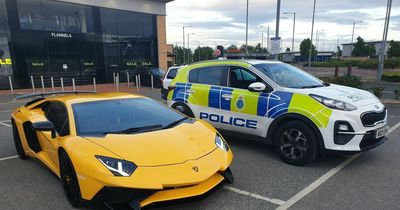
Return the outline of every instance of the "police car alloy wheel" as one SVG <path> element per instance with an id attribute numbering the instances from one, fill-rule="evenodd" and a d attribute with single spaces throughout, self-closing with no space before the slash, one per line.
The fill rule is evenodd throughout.
<path id="1" fill-rule="evenodd" d="M 292 121 L 284 124 L 279 128 L 276 136 L 275 145 L 277 151 L 280 157 L 284 162 L 295 165 L 304 165 L 315 160 L 318 154 L 318 146 L 316 138 L 312 131 L 305 123 L 298 121 Z"/>

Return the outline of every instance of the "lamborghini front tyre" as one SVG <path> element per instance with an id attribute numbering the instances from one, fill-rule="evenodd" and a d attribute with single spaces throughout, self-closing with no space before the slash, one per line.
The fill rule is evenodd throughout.
<path id="1" fill-rule="evenodd" d="M 62 151 L 60 153 L 60 172 L 61 182 L 65 193 L 69 201 L 72 206 L 77 208 L 81 206 L 82 204 L 82 199 L 79 184 L 75 170 L 71 161 L 66 152 Z"/>
<path id="2" fill-rule="evenodd" d="M 26 154 L 23 148 L 20 137 L 17 127 L 13 119 L 12 121 L 11 119 L 12 123 L 12 129 L 14 142 L 17 154 L 18 154 L 19 158 L 25 160 L 29 158 Z"/>
<path id="3" fill-rule="evenodd" d="M 275 146 L 276 150 L 279 154 L 280 158 L 285 162 L 289 164 L 300 166 L 305 165 L 315 160 L 318 154 L 318 145 L 317 140 L 312 130 L 309 126 L 304 123 L 300 121 L 292 121 L 285 123 L 279 127 L 275 140 Z"/>

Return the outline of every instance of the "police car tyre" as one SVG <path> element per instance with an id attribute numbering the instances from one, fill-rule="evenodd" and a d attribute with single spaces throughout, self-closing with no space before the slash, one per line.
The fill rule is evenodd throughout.
<path id="1" fill-rule="evenodd" d="M 279 127 L 275 140 L 275 148 L 279 155 L 281 159 L 285 162 L 289 164 L 301 166 L 311 162 L 315 160 L 318 154 L 318 145 L 317 140 L 312 130 L 309 126 L 304 123 L 300 121 L 292 121 L 285 123 Z"/>
<path id="2" fill-rule="evenodd" d="M 16 150 L 19 158 L 25 160 L 29 158 L 25 153 L 22 145 L 19 133 L 14 121 L 12 119 L 12 125 L 13 137 L 15 145 Z"/>
<path id="3" fill-rule="evenodd" d="M 191 110 L 186 104 L 182 103 L 176 103 L 171 107 L 174 109 L 189 117 L 193 118 L 195 117 L 192 111 Z"/>

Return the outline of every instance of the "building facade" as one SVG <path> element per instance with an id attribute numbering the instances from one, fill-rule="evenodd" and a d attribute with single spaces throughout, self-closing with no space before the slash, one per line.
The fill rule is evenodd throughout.
<path id="1" fill-rule="evenodd" d="M 342 44 L 342 57 L 352 57 L 352 53 L 354 48 L 354 45 L 351 43 L 345 43 L 347 44 Z M 366 44 L 372 44 L 375 48 L 376 52 L 376 56 L 378 56 L 381 51 L 382 43 L 382 41 L 374 41 L 372 42 L 366 42 Z M 386 43 L 385 52 L 385 56 L 387 55 L 387 51 L 388 51 L 390 47 L 390 43 L 388 40 Z"/>
<path id="2" fill-rule="evenodd" d="M 149 68 L 158 67 L 167 69 L 167 61 L 166 26 L 165 20 L 166 4 L 172 0 L 62 0 L 0 0 L 0 88 L 4 89 L 9 87 L 8 77 L 11 76 L 15 87 L 22 88 L 27 88 L 31 86 L 31 77 L 35 83 L 40 83 L 40 76 L 43 76 L 47 84 L 51 76 L 57 81 L 62 77 L 67 82 L 74 78 L 78 84 L 90 83 L 94 75 L 99 83 L 113 82 L 113 74 L 119 73 L 123 76 L 125 72 L 134 72 L 139 68 Z"/>

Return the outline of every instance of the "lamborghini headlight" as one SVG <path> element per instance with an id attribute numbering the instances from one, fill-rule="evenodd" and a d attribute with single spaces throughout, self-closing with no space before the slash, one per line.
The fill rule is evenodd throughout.
<path id="1" fill-rule="evenodd" d="M 330 108 L 345 111 L 353 111 L 357 109 L 354 105 L 341 101 L 324 97 L 322 96 L 311 94 L 310 96 L 322 104 Z"/>
<path id="2" fill-rule="evenodd" d="M 218 133 L 217 134 L 215 138 L 215 142 L 216 146 L 217 146 L 221 149 L 225 151 L 229 151 L 229 147 L 228 145 Z"/>
<path id="3" fill-rule="evenodd" d="M 113 158 L 102 156 L 97 156 L 99 155 L 95 156 L 114 176 L 120 176 L 127 177 L 131 176 L 134 171 L 135 171 L 137 167 L 134 163 L 127 161 Z"/>

